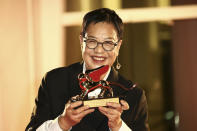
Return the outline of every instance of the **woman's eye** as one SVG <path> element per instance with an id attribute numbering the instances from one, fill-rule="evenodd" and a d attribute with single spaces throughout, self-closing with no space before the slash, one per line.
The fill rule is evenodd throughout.
<path id="1" fill-rule="evenodd" d="M 94 40 L 87 40 L 87 42 L 91 42 L 92 43 L 97 42 Z"/>
<path id="2" fill-rule="evenodd" d="M 104 44 L 113 44 L 111 45 L 115 44 L 111 41 L 105 41 Z"/>

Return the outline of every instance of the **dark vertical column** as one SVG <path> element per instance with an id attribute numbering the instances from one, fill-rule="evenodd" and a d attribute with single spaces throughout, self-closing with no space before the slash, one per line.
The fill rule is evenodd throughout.
<path id="1" fill-rule="evenodd" d="M 197 118 L 197 19 L 192 19 L 194 20 L 186 20 L 176 21 L 174 22 L 173 31 L 173 52 L 174 76 L 175 98 L 175 106 L 176 110 L 179 114 L 179 116 L 180 122 L 177 130 L 180 131 L 192 131 L 196 130 Z M 197 0 L 176 0 L 172 1 L 172 5 L 176 5 L 197 4 Z"/>
<path id="2" fill-rule="evenodd" d="M 175 23 L 173 29 L 173 54 L 174 76 L 175 98 L 175 106 L 176 110 L 179 114 L 180 122 L 179 124 L 178 131 L 192 131 L 196 130 L 197 118 L 197 19 L 195 20 L 189 20 L 175 21 Z"/>

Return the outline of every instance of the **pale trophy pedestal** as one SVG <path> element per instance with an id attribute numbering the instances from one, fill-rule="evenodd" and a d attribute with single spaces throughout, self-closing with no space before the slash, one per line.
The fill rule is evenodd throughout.
<path id="1" fill-rule="evenodd" d="M 119 103 L 119 97 L 114 97 L 110 98 L 106 98 L 92 99 L 83 101 L 83 105 L 86 106 L 86 105 L 92 108 L 93 107 L 107 106 L 107 103 L 110 102 Z"/>

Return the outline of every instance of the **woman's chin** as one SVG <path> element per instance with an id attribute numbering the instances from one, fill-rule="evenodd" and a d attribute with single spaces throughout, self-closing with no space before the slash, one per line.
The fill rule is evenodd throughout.
<path id="1" fill-rule="evenodd" d="M 100 64 L 98 65 L 92 65 L 87 68 L 87 70 L 90 70 L 98 68 L 104 65 Z"/>

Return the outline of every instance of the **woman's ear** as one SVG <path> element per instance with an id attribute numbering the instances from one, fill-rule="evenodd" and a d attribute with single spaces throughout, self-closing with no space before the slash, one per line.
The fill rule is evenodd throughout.
<path id="1" fill-rule="evenodd" d="M 79 35 L 80 45 L 82 45 L 83 41 L 83 36 L 81 35 Z"/>
<path id="2" fill-rule="evenodd" d="M 117 47 L 115 53 L 116 51 L 116 56 L 120 55 L 119 54 L 119 51 L 122 44 L 122 40 L 121 39 L 118 43 Z"/>
<path id="3" fill-rule="evenodd" d="M 123 45 L 122 44 L 122 40 L 121 39 L 118 43 L 119 46 Z M 119 48 L 120 48 L 121 47 L 119 47 Z"/>
<path id="4" fill-rule="evenodd" d="M 83 51 L 83 36 L 81 35 L 79 35 L 80 45 L 82 53 Z"/>

